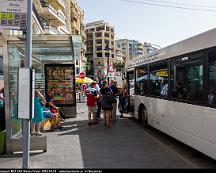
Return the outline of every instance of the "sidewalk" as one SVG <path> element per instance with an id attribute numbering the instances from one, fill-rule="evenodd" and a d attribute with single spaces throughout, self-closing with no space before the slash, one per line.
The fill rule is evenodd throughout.
<path id="1" fill-rule="evenodd" d="M 31 154 L 30 161 L 30 168 L 191 168 L 192 166 L 175 154 L 161 144 L 156 142 L 152 137 L 147 134 L 128 119 L 121 119 L 111 124 L 111 128 L 105 128 L 102 121 L 98 124 L 88 126 L 87 115 L 87 109 L 84 103 L 78 103 L 77 110 L 77 118 L 67 119 L 62 125 L 66 128 L 61 132 L 48 132 L 43 135 L 47 135 L 48 141 L 48 151 L 45 153 L 37 153 Z M 9 156 L 5 155 L 0 156 L 0 168 L 22 168 L 22 157 L 14 155 Z"/>

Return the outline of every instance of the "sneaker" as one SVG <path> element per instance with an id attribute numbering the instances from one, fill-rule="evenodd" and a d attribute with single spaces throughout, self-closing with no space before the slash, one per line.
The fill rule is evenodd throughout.
<path id="1" fill-rule="evenodd" d="M 43 134 L 40 132 L 38 132 L 37 131 L 36 136 L 41 136 Z"/>
<path id="2" fill-rule="evenodd" d="M 53 128 L 53 131 L 55 132 L 59 132 L 62 131 L 58 128 Z"/>
<path id="3" fill-rule="evenodd" d="M 31 132 L 30 135 L 33 136 L 37 134 L 35 132 Z"/>
<path id="4" fill-rule="evenodd" d="M 57 130 L 63 130 L 65 128 L 61 126 L 57 128 L 59 129 Z"/>
<path id="5" fill-rule="evenodd" d="M 120 115 L 120 118 L 126 118 L 122 115 Z"/>
<path id="6" fill-rule="evenodd" d="M 96 118 L 97 121 L 102 121 L 102 118 L 98 117 L 100 118 Z"/>

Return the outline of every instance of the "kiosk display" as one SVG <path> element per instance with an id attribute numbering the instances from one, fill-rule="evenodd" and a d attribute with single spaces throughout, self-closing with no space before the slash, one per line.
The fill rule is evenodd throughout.
<path id="1" fill-rule="evenodd" d="M 56 105 L 61 107 L 65 107 L 75 105 L 75 85 L 74 87 L 75 80 L 74 65 L 72 64 L 57 64 L 52 65 L 46 64 L 45 67 L 45 89 L 46 95 L 53 95 L 53 100 Z"/>

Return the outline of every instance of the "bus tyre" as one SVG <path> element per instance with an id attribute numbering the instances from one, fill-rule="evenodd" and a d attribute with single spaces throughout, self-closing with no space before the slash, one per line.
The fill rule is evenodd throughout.
<path id="1" fill-rule="evenodd" d="M 141 121 L 144 127 L 146 128 L 150 127 L 148 126 L 148 122 L 147 111 L 144 109 L 146 108 L 141 108 L 140 112 L 141 116 Z"/>

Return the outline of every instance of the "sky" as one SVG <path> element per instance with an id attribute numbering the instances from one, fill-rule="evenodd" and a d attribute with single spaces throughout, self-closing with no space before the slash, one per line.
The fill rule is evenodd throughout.
<path id="1" fill-rule="evenodd" d="M 85 24 L 86 23 L 92 22 L 100 20 L 104 20 L 110 24 L 115 27 L 115 39 L 124 39 L 122 38 L 137 40 L 142 42 L 146 42 L 151 43 L 157 45 L 161 47 L 165 47 L 172 44 L 216 27 L 216 0 L 130 0 L 142 3 L 135 3 L 127 2 L 123 0 L 76 0 L 78 4 L 85 13 L 84 20 Z M 148 3 L 160 5 L 166 5 L 200 9 L 211 10 L 213 11 L 190 10 L 166 7 L 148 5 L 143 3 Z M 189 5 L 184 6 L 178 4 L 193 4 Z M 179 3 L 177 4 L 169 4 L 171 3 Z M 207 6 L 209 7 L 202 7 Z"/>

